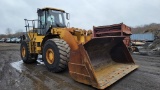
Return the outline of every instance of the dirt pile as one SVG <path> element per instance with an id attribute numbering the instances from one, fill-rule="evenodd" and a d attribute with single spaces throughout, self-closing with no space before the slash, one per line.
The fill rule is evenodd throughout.
<path id="1" fill-rule="evenodd" d="M 143 47 L 139 49 L 139 53 L 142 55 L 156 56 L 160 56 L 160 39 L 158 39 L 152 42 L 147 42 L 142 46 Z"/>
<path id="2" fill-rule="evenodd" d="M 153 41 L 153 43 L 152 43 L 147 47 L 150 49 L 156 49 L 160 48 L 160 39 L 156 39 L 158 40 Z"/>

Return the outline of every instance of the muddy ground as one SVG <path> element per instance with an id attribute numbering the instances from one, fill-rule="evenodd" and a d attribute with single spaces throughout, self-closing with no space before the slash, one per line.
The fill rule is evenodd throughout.
<path id="1" fill-rule="evenodd" d="M 96 89 L 90 86 L 79 83 L 73 80 L 69 75 L 68 70 L 62 73 L 52 73 L 48 71 L 41 60 L 37 60 L 40 61 L 34 64 L 32 64 L 28 65 L 23 63 L 20 57 L 19 48 L 19 44 L 4 43 L 0 43 L 0 90 L 96 90 Z M 133 54 L 135 55 L 132 55 L 135 61 L 140 67 L 136 70 L 126 76 L 106 89 L 107 90 L 160 90 L 160 57 L 147 56 L 137 55 Z"/>

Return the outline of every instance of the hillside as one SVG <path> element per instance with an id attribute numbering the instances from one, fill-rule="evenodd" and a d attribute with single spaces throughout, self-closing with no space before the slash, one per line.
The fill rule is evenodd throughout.
<path id="1" fill-rule="evenodd" d="M 160 30 L 160 24 L 154 23 L 150 23 L 152 24 L 145 25 L 134 27 L 132 27 L 132 32 L 133 34 L 142 33 L 146 33 L 150 32 L 155 34 L 157 30 Z M 160 36 L 160 33 L 159 34 Z"/>

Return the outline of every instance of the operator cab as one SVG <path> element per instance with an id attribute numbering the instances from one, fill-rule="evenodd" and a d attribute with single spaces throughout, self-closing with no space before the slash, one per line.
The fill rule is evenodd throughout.
<path id="1" fill-rule="evenodd" d="M 39 9 L 37 10 L 38 16 L 38 29 L 39 27 L 38 34 L 40 34 L 44 35 L 48 32 L 50 32 L 51 28 L 58 28 L 58 27 L 62 28 L 66 27 L 65 22 L 64 14 L 66 14 L 66 17 L 68 17 L 68 13 L 65 13 L 65 11 L 60 9 L 46 7 L 46 8 Z"/>

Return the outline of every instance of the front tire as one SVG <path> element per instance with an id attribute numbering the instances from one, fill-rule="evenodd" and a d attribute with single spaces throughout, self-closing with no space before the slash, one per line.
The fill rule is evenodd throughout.
<path id="1" fill-rule="evenodd" d="M 43 56 L 42 54 L 44 62 L 49 71 L 54 72 L 59 72 L 63 71 L 67 68 L 69 60 L 70 50 L 70 49 L 69 45 L 66 43 L 67 42 L 61 39 L 57 38 L 55 39 L 50 39 L 46 41 L 43 49 Z"/>
<path id="2" fill-rule="evenodd" d="M 36 62 L 38 55 L 39 54 L 31 54 L 29 51 L 28 45 L 26 41 L 22 41 L 20 48 L 21 57 L 24 63 L 29 64 Z"/>

